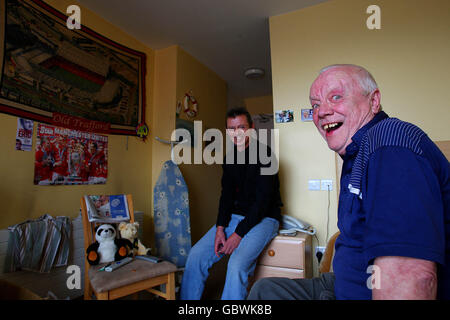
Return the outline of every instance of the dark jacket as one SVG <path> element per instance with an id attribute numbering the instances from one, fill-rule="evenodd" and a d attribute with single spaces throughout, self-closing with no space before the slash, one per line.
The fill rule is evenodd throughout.
<path id="1" fill-rule="evenodd" d="M 234 148 L 234 159 L 230 165 L 228 163 L 233 154 L 229 153 L 226 155 L 223 164 L 222 189 L 219 206 L 219 211 L 216 225 L 226 227 L 230 220 L 232 214 L 238 214 L 245 217 L 237 226 L 235 231 L 241 238 L 265 217 L 270 217 L 280 221 L 281 219 L 281 212 L 280 208 L 282 205 L 279 188 L 280 186 L 278 173 L 271 175 L 261 175 L 261 167 L 270 167 L 270 164 L 262 164 L 259 155 L 259 148 L 265 148 L 269 152 L 266 154 L 270 155 L 271 149 L 264 145 L 258 144 L 258 151 L 255 164 L 249 156 L 250 147 L 245 149 L 245 164 L 238 164 L 239 154 L 243 155 Z M 273 155 L 272 161 L 279 161 Z"/>

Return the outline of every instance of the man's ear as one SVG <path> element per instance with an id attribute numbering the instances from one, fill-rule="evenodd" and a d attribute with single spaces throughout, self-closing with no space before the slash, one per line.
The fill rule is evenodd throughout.
<path id="1" fill-rule="evenodd" d="M 373 114 L 377 114 L 381 109 L 381 103 L 380 105 L 381 98 L 381 94 L 379 90 L 380 89 L 375 89 L 370 95 L 370 100 L 371 112 L 372 110 Z"/>

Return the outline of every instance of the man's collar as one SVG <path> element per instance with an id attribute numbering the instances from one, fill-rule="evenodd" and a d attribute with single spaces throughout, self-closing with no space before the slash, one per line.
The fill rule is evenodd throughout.
<path id="1" fill-rule="evenodd" d="M 358 151 L 362 140 L 367 131 L 379 122 L 390 117 L 383 111 L 381 111 L 375 115 L 374 118 L 356 132 L 352 138 L 352 143 L 349 144 L 346 149 L 346 155 L 352 156 L 350 155 L 352 155 Z"/>

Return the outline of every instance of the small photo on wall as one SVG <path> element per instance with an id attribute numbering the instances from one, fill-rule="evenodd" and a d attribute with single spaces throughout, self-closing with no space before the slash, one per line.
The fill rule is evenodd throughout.
<path id="1" fill-rule="evenodd" d="M 275 117 L 276 123 L 282 123 L 293 122 L 294 120 L 294 114 L 293 110 L 281 110 L 275 112 Z"/>
<path id="2" fill-rule="evenodd" d="M 313 109 L 301 109 L 301 121 L 313 121 Z"/>
<path id="3" fill-rule="evenodd" d="M 31 120 L 20 118 L 18 118 L 17 126 L 16 139 L 15 148 L 16 150 L 27 151 L 31 151 L 32 147 L 32 143 L 33 131 L 34 122 Z"/>

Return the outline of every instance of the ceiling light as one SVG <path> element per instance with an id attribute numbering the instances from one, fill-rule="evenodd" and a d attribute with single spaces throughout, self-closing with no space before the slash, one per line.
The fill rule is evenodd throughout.
<path id="1" fill-rule="evenodd" d="M 244 74 L 246 78 L 253 80 L 260 79 L 264 77 L 265 73 L 264 69 L 260 68 L 253 68 L 253 67 L 245 70 Z"/>

